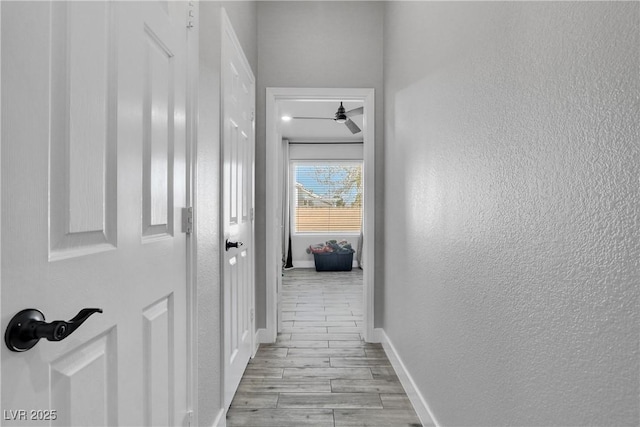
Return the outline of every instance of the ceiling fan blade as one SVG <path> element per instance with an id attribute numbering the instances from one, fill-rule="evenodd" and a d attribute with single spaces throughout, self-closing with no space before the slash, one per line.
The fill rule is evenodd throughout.
<path id="1" fill-rule="evenodd" d="M 327 120 L 334 120 L 333 118 L 323 117 L 292 117 L 292 119 L 310 119 Z"/>
<path id="2" fill-rule="evenodd" d="M 354 134 L 358 133 L 362 130 L 349 118 L 348 118 L 345 123 L 346 127 Z"/>
<path id="3" fill-rule="evenodd" d="M 364 114 L 363 113 L 363 106 L 356 108 L 346 112 L 346 116 L 349 117 L 351 117 Z"/>

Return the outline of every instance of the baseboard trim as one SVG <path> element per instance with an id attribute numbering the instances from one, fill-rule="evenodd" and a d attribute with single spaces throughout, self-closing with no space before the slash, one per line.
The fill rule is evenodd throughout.
<path id="1" fill-rule="evenodd" d="M 221 408 L 215 420 L 214 419 L 213 427 L 226 427 L 226 412 L 224 408 Z"/>
<path id="2" fill-rule="evenodd" d="M 274 341 L 269 336 L 268 330 L 265 328 L 259 328 L 256 332 L 255 337 L 255 341 L 258 345 L 264 343 L 273 343 Z"/>
<path id="3" fill-rule="evenodd" d="M 315 268 L 315 264 L 314 261 L 310 261 L 294 260 L 293 262 L 294 268 Z"/>
<path id="4" fill-rule="evenodd" d="M 420 392 L 410 374 L 406 368 L 395 348 L 384 330 L 376 327 L 375 332 L 376 337 L 381 342 L 387 356 L 391 363 L 421 422 L 425 426 L 440 426 L 429 407 L 426 401 Z"/>
<path id="5" fill-rule="evenodd" d="M 259 329 L 255 331 L 254 335 L 253 346 L 251 354 L 251 358 L 254 358 L 259 348 L 260 343 L 261 345 L 260 338 L 261 334 L 260 329 Z"/>
<path id="6" fill-rule="evenodd" d="M 369 340 L 366 342 L 375 343 L 382 343 L 384 339 L 384 330 L 381 328 L 375 328 L 371 329 L 372 333 L 369 336 Z"/>
<path id="7" fill-rule="evenodd" d="M 373 339 L 375 340 L 370 342 L 379 343 L 384 343 L 387 337 L 385 332 L 384 329 L 380 328 L 374 328 L 373 331 Z"/>

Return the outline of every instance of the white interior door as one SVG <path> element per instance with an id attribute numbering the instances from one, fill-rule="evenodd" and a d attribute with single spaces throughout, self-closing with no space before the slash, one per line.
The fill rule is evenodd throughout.
<path id="1" fill-rule="evenodd" d="M 42 339 L 27 352 L 12 352 L 2 343 L 2 405 L 4 425 L 43 425 L 44 419 L 61 426 L 128 425 L 187 425 L 186 235 L 181 232 L 180 213 L 185 204 L 185 165 L 186 2 L 2 2 L 2 49 L 2 331 L 15 313 L 31 307 L 42 311 L 47 321 L 71 319 L 82 307 L 103 308 L 61 342 Z"/>
<path id="2" fill-rule="evenodd" d="M 254 333 L 254 267 L 253 228 L 254 134 L 255 79 L 227 17 L 223 12 L 222 66 L 223 120 L 223 222 L 224 226 L 223 261 L 224 347 L 223 351 L 224 367 L 224 392 L 225 408 L 229 407 L 252 352 Z"/>

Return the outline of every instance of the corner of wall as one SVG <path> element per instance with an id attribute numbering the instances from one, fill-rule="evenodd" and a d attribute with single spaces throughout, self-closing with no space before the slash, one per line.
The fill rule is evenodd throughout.
<path id="1" fill-rule="evenodd" d="M 266 344 L 275 342 L 273 338 L 269 336 L 268 330 L 265 328 L 258 328 L 255 334 L 255 338 L 254 342 L 256 343 L 256 351 L 259 344 L 264 343 Z"/>
<path id="2" fill-rule="evenodd" d="M 226 427 L 226 412 L 223 407 L 218 413 L 212 425 L 212 427 Z"/>

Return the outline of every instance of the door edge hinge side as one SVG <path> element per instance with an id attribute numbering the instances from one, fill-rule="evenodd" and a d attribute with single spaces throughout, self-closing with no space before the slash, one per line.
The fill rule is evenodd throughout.
<path id="1" fill-rule="evenodd" d="M 187 18 L 187 23 L 186 28 L 190 30 L 194 28 L 195 26 L 195 6 L 194 1 L 189 1 L 188 5 Z"/>
<path id="2" fill-rule="evenodd" d="M 182 209 L 182 232 L 188 234 L 193 234 L 194 218 L 193 211 L 193 207 L 186 207 Z"/>

